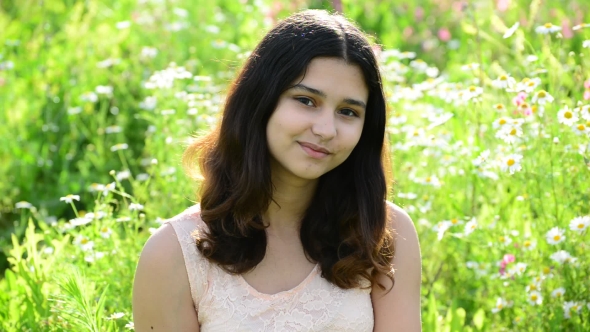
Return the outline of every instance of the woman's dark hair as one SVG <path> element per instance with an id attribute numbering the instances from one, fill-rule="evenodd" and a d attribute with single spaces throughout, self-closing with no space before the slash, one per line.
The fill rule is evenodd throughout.
<path id="1" fill-rule="evenodd" d="M 303 75 L 312 59 L 319 57 L 338 58 L 361 68 L 369 93 L 364 125 L 360 140 L 350 155 L 342 164 L 320 177 L 315 194 L 301 222 L 300 237 L 306 255 L 311 260 L 319 263 L 324 278 L 344 289 L 362 286 L 361 279 L 365 278 L 375 284 L 379 273 L 385 274 L 393 281 L 391 261 L 394 251 L 392 232 L 387 225 L 386 199 L 387 189 L 384 171 L 386 107 L 378 65 L 369 41 L 357 27 L 341 15 L 315 10 L 309 10 L 292 15 L 276 25 L 262 40 L 251 54 L 230 89 L 226 99 L 220 126 L 188 147 L 183 156 L 183 162 L 188 173 L 195 176 L 195 161 L 199 162 L 203 178 L 200 196 L 201 218 L 209 228 L 197 241 L 197 247 L 207 259 L 218 264 L 229 273 L 240 274 L 253 269 L 265 256 L 267 238 L 261 216 L 269 206 L 273 196 L 269 150 L 267 144 L 266 127 L 281 94 Z"/>

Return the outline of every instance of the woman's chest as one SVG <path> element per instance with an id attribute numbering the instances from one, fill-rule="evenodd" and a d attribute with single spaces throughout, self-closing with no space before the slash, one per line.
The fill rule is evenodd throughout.
<path id="1" fill-rule="evenodd" d="M 373 331 L 373 311 L 369 290 L 356 289 L 342 290 L 319 276 L 319 271 L 315 271 L 299 285 L 292 289 L 271 295 L 261 293 L 246 283 L 244 279 L 239 276 L 230 275 L 217 268 L 212 268 L 209 274 L 207 291 L 199 306 L 198 316 L 202 331 L 339 331 Z"/>

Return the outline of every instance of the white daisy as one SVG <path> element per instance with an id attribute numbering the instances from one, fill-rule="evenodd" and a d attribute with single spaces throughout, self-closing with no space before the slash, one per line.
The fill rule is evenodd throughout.
<path id="1" fill-rule="evenodd" d="M 583 43 L 583 48 L 590 48 L 590 40 L 584 40 Z"/>
<path id="2" fill-rule="evenodd" d="M 535 32 L 539 33 L 540 34 L 545 34 L 554 33 L 562 30 L 562 28 L 551 23 L 547 23 L 543 25 L 535 28 Z"/>
<path id="3" fill-rule="evenodd" d="M 498 89 L 504 89 L 508 88 L 512 86 L 516 83 L 515 79 L 508 74 L 503 74 L 505 75 L 500 75 L 496 80 L 492 81 L 492 86 Z"/>
<path id="4" fill-rule="evenodd" d="M 580 232 L 580 233 L 586 230 L 590 225 L 590 216 L 585 216 L 583 217 L 577 217 L 572 220 L 571 221 L 569 226 L 570 230 Z"/>
<path id="5" fill-rule="evenodd" d="M 550 256 L 550 258 L 554 261 L 559 264 L 568 263 L 573 263 L 578 260 L 577 259 L 569 254 L 567 251 L 563 250 L 559 250 Z"/>
<path id="6" fill-rule="evenodd" d="M 503 309 L 503 308 L 507 306 L 507 302 L 503 299 L 498 297 L 494 308 L 492 308 L 492 313 L 497 313 Z"/>
<path id="7" fill-rule="evenodd" d="M 579 302 L 571 301 L 567 301 L 563 303 L 564 313 L 564 317 L 568 319 L 571 318 L 571 313 L 575 313 L 579 314 L 580 310 L 581 310 L 582 306 Z"/>
<path id="8" fill-rule="evenodd" d="M 495 120 L 492 124 L 493 128 L 496 129 L 500 128 L 509 123 L 510 118 L 501 117 L 501 118 Z"/>
<path id="9" fill-rule="evenodd" d="M 535 240 L 525 240 L 522 245 L 522 247 L 526 250 L 531 250 L 535 248 L 537 243 Z"/>
<path id="10" fill-rule="evenodd" d="M 15 209 L 29 209 L 33 208 L 33 205 L 31 203 L 24 201 L 20 201 L 15 204 Z"/>
<path id="11" fill-rule="evenodd" d="M 534 94 L 532 98 L 532 102 L 535 103 L 542 105 L 553 102 L 554 98 L 548 92 L 544 90 L 541 90 Z"/>
<path id="12" fill-rule="evenodd" d="M 486 149 L 477 157 L 472 161 L 473 165 L 477 167 L 485 163 L 488 159 L 491 153 L 489 149 Z"/>
<path id="13" fill-rule="evenodd" d="M 144 208 L 144 206 L 138 203 L 131 203 L 129 206 L 129 210 L 132 211 L 138 210 L 137 211 L 145 209 Z"/>
<path id="14" fill-rule="evenodd" d="M 80 236 L 77 236 L 73 243 L 74 244 L 78 246 L 84 251 L 88 251 L 92 250 L 94 246 L 94 242 L 89 240 L 89 238 L 88 237 L 79 235 Z"/>
<path id="15" fill-rule="evenodd" d="M 119 143 L 121 144 L 117 144 L 111 147 L 110 150 L 113 152 L 117 151 L 122 150 L 128 149 L 128 144 L 124 143 Z"/>
<path id="16" fill-rule="evenodd" d="M 549 244 L 554 245 L 558 244 L 565 240 L 564 230 L 561 229 L 557 227 L 554 227 L 546 233 L 546 239 Z"/>
<path id="17" fill-rule="evenodd" d="M 452 226 L 451 222 L 447 221 L 442 221 L 438 223 L 431 229 L 436 232 L 437 232 L 437 237 L 439 241 L 441 240 L 444 235 L 445 232 Z"/>
<path id="18" fill-rule="evenodd" d="M 554 298 L 563 298 L 564 295 L 566 291 L 565 290 L 563 287 L 559 287 L 551 292 L 551 297 Z"/>
<path id="19" fill-rule="evenodd" d="M 100 229 L 100 233 L 101 237 L 106 238 L 104 239 L 110 238 L 111 234 L 112 234 L 112 230 L 109 228 L 105 226 Z"/>
<path id="20" fill-rule="evenodd" d="M 541 293 L 537 291 L 533 291 L 528 294 L 528 299 L 527 299 L 530 304 L 534 306 L 535 305 L 541 305 L 543 299 Z"/>
<path id="21" fill-rule="evenodd" d="M 590 105 L 584 105 L 574 109 L 574 111 L 578 112 L 583 119 L 587 121 L 590 121 Z"/>
<path id="22" fill-rule="evenodd" d="M 519 162 L 523 159 L 522 155 L 518 154 L 511 154 L 501 159 L 500 166 L 501 170 L 505 172 L 507 171 L 511 173 L 509 174 L 514 174 L 516 172 L 520 171 L 522 168 Z"/>
<path id="23" fill-rule="evenodd" d="M 586 135 L 590 134 L 590 127 L 582 123 L 578 123 L 580 124 L 576 124 L 571 127 L 575 134 L 578 135 Z"/>
<path id="24" fill-rule="evenodd" d="M 573 126 L 579 119 L 579 118 L 576 111 L 574 110 L 570 110 L 567 104 L 564 108 L 560 109 L 557 116 L 558 116 L 558 120 L 559 122 L 568 126 Z"/>
<path id="25" fill-rule="evenodd" d="M 69 204 L 73 202 L 73 200 L 79 201 L 80 200 L 80 196 L 78 195 L 74 195 L 70 194 L 68 195 L 60 198 L 60 201 L 64 201 L 65 203 Z"/>

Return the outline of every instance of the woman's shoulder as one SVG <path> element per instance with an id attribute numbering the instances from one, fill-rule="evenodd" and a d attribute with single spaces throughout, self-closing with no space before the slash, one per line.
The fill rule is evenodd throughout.
<path id="1" fill-rule="evenodd" d="M 200 215 L 200 204 L 196 204 L 191 206 L 179 213 L 170 218 L 163 221 L 162 226 L 168 225 L 172 226 L 176 230 L 181 230 L 186 231 L 190 233 L 197 231 L 203 231 L 206 226 Z"/>

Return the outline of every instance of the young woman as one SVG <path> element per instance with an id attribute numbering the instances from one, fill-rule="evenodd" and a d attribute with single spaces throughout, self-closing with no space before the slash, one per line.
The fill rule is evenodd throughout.
<path id="1" fill-rule="evenodd" d="M 386 116 L 386 105 L 377 62 L 371 46 L 362 32 L 342 16 L 320 11 L 303 11 L 282 21 L 266 35 L 250 56 L 228 94 L 220 126 L 185 152 L 184 161 L 189 173 L 195 169 L 193 161 L 199 161 L 204 180 L 201 184 L 200 203 L 169 220 L 147 241 L 138 263 L 133 290 L 133 314 L 136 331 L 420 331 L 420 303 L 421 261 L 418 239 L 412 221 L 402 209 L 386 200 L 387 191 L 383 165 Z"/>

